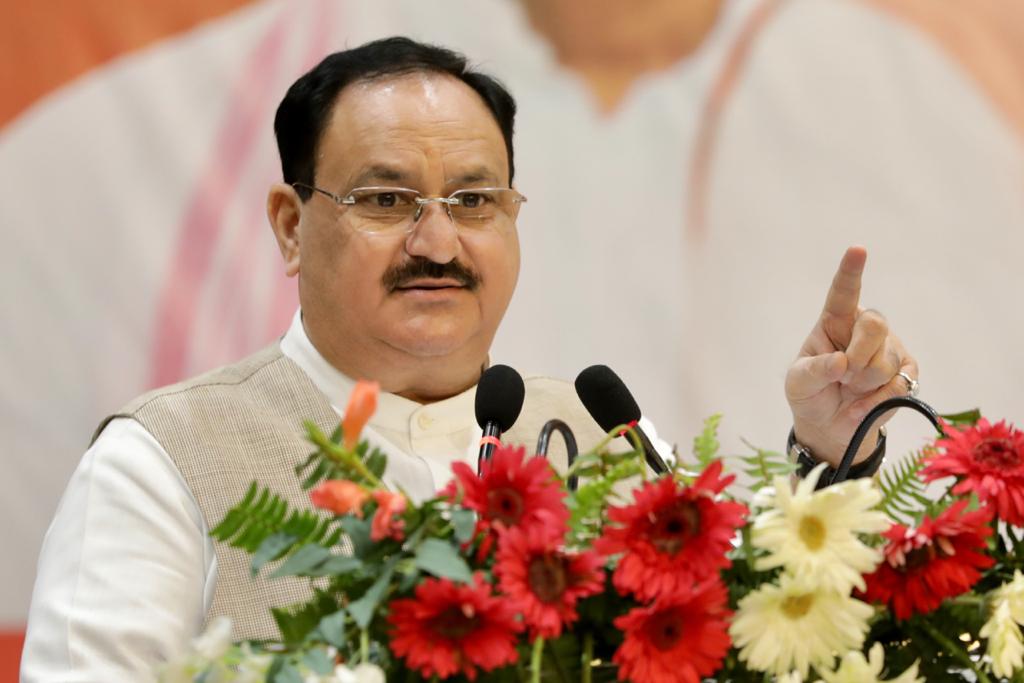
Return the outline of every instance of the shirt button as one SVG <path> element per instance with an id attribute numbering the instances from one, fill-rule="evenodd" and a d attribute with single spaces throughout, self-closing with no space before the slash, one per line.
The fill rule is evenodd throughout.
<path id="1" fill-rule="evenodd" d="M 420 413 L 417 419 L 417 423 L 420 428 L 424 430 L 428 430 L 434 424 L 434 420 L 430 416 L 425 413 Z"/>

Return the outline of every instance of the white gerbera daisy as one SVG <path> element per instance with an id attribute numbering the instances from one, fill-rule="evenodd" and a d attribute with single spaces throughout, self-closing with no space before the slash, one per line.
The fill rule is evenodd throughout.
<path id="1" fill-rule="evenodd" d="M 741 659 L 754 669 L 779 674 L 795 671 L 806 677 L 810 666 L 831 665 L 834 652 L 843 652 L 861 647 L 868 628 L 867 620 L 874 611 L 869 605 L 833 590 L 809 590 L 785 574 L 780 579 L 780 585 L 766 584 L 741 599 L 729 631 Z"/>
<path id="2" fill-rule="evenodd" d="M 1007 601 L 1001 601 L 996 604 L 993 614 L 980 631 L 980 635 L 987 640 L 987 653 L 991 661 L 991 668 L 994 674 L 1002 678 L 1008 678 L 1024 664 L 1024 644 L 1019 626 L 1013 618 Z"/>
<path id="3" fill-rule="evenodd" d="M 385 675 L 382 669 L 375 665 L 367 663 L 362 663 L 351 669 L 339 664 L 336 668 L 332 682 L 343 683 L 386 683 Z"/>
<path id="4" fill-rule="evenodd" d="M 993 611 L 991 616 L 979 632 L 982 637 L 987 639 L 987 653 L 990 659 L 993 673 L 1001 677 L 1009 677 L 1024 666 L 1024 639 L 1019 626 L 1024 622 L 1024 574 L 1016 569 L 1013 579 L 992 592 Z"/>
<path id="5" fill-rule="evenodd" d="M 786 478 L 776 476 L 773 487 L 762 492 L 755 503 L 763 503 L 768 509 L 756 516 L 752 528 L 752 541 L 755 546 L 768 551 L 769 555 L 758 560 L 754 566 L 760 570 L 783 566 L 808 590 L 818 587 L 846 594 L 854 585 L 863 591 L 865 586 L 863 575 L 873 571 L 881 559 L 881 552 L 862 543 L 857 534 L 879 533 L 888 528 L 891 523 L 884 513 L 871 509 L 881 501 L 881 495 L 870 479 L 848 480 L 815 492 L 814 488 L 824 467 L 823 463 L 796 486 L 795 492 Z"/>
<path id="6" fill-rule="evenodd" d="M 997 599 L 1005 600 L 1008 604 L 1012 615 L 1016 623 L 1024 625 L 1024 574 L 1019 570 L 1015 570 L 1013 578 L 1011 581 L 1004 584 L 998 589 L 994 597 Z"/>
<path id="7" fill-rule="evenodd" d="M 820 674 L 824 683 L 884 683 L 880 677 L 884 667 L 884 648 L 879 642 L 872 646 L 867 659 L 860 650 L 849 651 L 842 657 L 839 668 L 834 672 L 821 671 Z M 918 663 L 916 662 L 895 678 L 885 679 L 890 683 L 924 683 L 924 679 L 918 676 Z"/>

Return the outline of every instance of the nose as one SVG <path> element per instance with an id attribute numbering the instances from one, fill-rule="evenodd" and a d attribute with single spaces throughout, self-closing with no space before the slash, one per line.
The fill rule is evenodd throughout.
<path id="1" fill-rule="evenodd" d="M 449 214 L 446 205 L 442 203 L 421 204 L 418 219 L 413 224 L 405 243 L 406 252 L 411 256 L 419 256 L 427 258 L 436 263 L 447 263 L 453 260 L 459 255 L 461 248 L 458 231 Z"/>

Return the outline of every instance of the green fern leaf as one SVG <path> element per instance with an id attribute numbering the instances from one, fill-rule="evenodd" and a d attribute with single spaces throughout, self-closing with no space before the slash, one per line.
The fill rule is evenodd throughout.
<path id="1" fill-rule="evenodd" d="M 713 414 L 705 420 L 701 434 L 694 438 L 693 447 L 693 453 L 702 469 L 707 467 L 717 457 L 720 446 L 720 444 L 717 438 L 718 428 L 722 418 L 722 414 Z"/>
<path id="2" fill-rule="evenodd" d="M 757 448 L 743 439 L 744 444 L 753 450 L 754 454 L 750 456 L 733 456 L 745 465 L 739 467 L 751 480 L 749 485 L 750 490 L 755 492 L 767 486 L 772 485 L 773 479 L 777 476 L 787 476 L 796 472 L 797 467 L 785 454 L 769 450 Z"/>
<path id="3" fill-rule="evenodd" d="M 306 421 L 307 438 L 318 448 L 295 468 L 296 475 L 302 478 L 301 486 L 306 491 L 326 479 L 339 479 L 352 481 L 359 484 L 377 485 L 386 468 L 387 456 L 379 449 L 371 446 L 365 441 L 360 441 L 352 451 L 346 450 L 340 444 L 341 432 L 339 427 L 329 439 L 313 422 Z"/>
<path id="4" fill-rule="evenodd" d="M 289 510 L 288 504 L 278 495 L 265 488 L 260 489 L 254 481 L 244 499 L 226 513 L 225 517 L 210 533 L 213 538 L 253 554 L 257 553 L 269 537 L 277 535 L 279 539 L 286 536 L 295 540 L 289 545 L 283 545 L 281 539 L 276 542 L 275 551 L 263 561 L 268 561 L 284 556 L 297 544 L 302 545 L 313 543 L 330 547 L 340 539 L 340 531 L 331 518 L 326 518 L 310 510 Z M 269 553 L 265 547 L 262 552 Z"/>
<path id="5" fill-rule="evenodd" d="M 580 541 L 587 528 L 599 523 L 601 511 L 605 506 L 605 502 L 617 482 L 641 473 L 643 465 L 637 457 L 617 463 L 600 477 L 582 484 L 572 496 L 569 506 L 571 510 L 570 526 L 576 539 Z"/>
<path id="6" fill-rule="evenodd" d="M 913 523 L 931 502 L 925 494 L 926 484 L 917 476 L 923 467 L 926 451 L 922 450 L 909 455 L 882 472 L 878 479 L 878 484 L 883 496 L 878 508 L 894 519 L 906 523 Z"/>

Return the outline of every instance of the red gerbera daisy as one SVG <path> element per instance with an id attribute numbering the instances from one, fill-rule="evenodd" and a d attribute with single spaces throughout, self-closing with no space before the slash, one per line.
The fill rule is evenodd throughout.
<path id="1" fill-rule="evenodd" d="M 487 671 L 513 663 L 517 659 L 516 634 L 522 628 L 517 620 L 514 608 L 506 601 L 492 594 L 491 588 L 478 573 L 471 584 L 457 584 L 447 579 L 427 578 L 416 587 L 415 598 L 396 600 L 390 603 L 389 622 L 392 626 L 390 646 L 393 653 L 404 659 L 409 667 L 419 671 L 425 679 L 436 675 L 441 680 L 460 673 L 475 681 L 479 669 Z"/>
<path id="2" fill-rule="evenodd" d="M 730 646 L 727 620 L 731 613 L 726 609 L 727 591 L 718 578 L 712 578 L 688 591 L 684 591 L 645 607 L 636 608 L 614 620 L 614 625 L 625 633 L 624 641 L 612 659 L 619 666 L 619 679 L 642 683 L 698 683 L 718 669 Z"/>
<path id="3" fill-rule="evenodd" d="M 567 553 L 561 550 L 561 536 L 552 534 L 527 534 L 517 527 L 501 533 L 494 572 L 499 577 L 500 587 L 523 616 L 526 625 L 530 627 L 533 634 L 549 639 L 561 635 L 563 627 L 577 620 L 576 604 L 579 599 L 602 592 L 604 586 L 603 559 L 597 552 Z"/>
<path id="4" fill-rule="evenodd" d="M 730 564 L 726 555 L 736 530 L 743 525 L 747 509 L 743 504 L 727 501 L 716 501 L 715 497 L 733 480 L 735 476 L 721 477 L 722 465 L 718 460 L 706 468 L 691 486 L 680 485 L 670 475 L 646 484 L 634 493 L 635 505 L 609 508 L 610 523 L 595 544 L 596 550 L 607 555 L 625 552 L 613 575 L 614 586 L 623 594 L 633 592 L 640 601 L 650 600 L 686 589 Z"/>
<path id="5" fill-rule="evenodd" d="M 526 457 L 525 449 L 502 446 L 495 450 L 490 460 L 484 462 L 480 477 L 465 463 L 459 462 L 452 464 L 455 477 L 443 493 L 454 500 L 459 489 L 463 492 L 462 505 L 479 513 L 477 532 L 488 532 L 519 526 L 528 536 L 537 533 L 564 533 L 570 513 L 563 501 L 565 494 L 555 472 L 545 458 Z"/>
<path id="6" fill-rule="evenodd" d="M 889 604 L 897 619 L 907 619 L 914 613 L 925 614 L 938 608 L 943 600 L 967 592 L 980 578 L 980 570 L 992 566 L 994 559 L 984 554 L 986 539 L 993 532 L 988 525 L 992 516 L 991 508 L 986 506 L 972 512 L 962 513 L 969 502 L 961 500 L 932 520 L 927 516 L 917 529 L 895 524 L 882 535 L 889 541 L 883 551 L 885 559 L 873 573 L 865 577 L 866 589 L 860 596 L 863 600 Z"/>
<path id="7" fill-rule="evenodd" d="M 959 480 L 952 490 L 954 494 L 976 493 L 980 501 L 994 505 L 996 518 L 1017 526 L 1024 526 L 1024 433 L 1003 421 L 992 425 L 985 419 L 980 419 L 976 426 L 959 429 L 945 425 L 946 437 L 937 441 L 936 445 L 942 452 L 931 456 L 921 474 L 925 482 L 952 476 Z"/>

